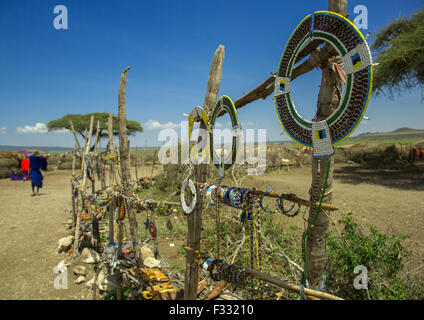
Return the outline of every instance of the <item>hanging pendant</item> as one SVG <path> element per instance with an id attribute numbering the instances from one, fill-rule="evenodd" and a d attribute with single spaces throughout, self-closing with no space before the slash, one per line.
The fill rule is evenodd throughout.
<path id="1" fill-rule="evenodd" d="M 173 228 L 173 226 L 170 218 L 168 218 L 167 222 L 166 226 L 167 225 L 168 230 L 172 230 Z"/>
<path id="2" fill-rule="evenodd" d="M 149 227 L 149 223 L 150 224 L 149 218 L 146 218 L 146 221 L 142 224 L 144 224 L 146 229 L 150 228 Z"/>

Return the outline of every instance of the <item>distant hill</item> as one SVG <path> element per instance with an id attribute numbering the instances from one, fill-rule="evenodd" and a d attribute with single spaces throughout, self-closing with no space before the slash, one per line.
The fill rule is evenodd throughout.
<path id="1" fill-rule="evenodd" d="M 401 127 L 403 128 L 399 128 L 391 132 L 393 133 L 397 132 L 400 133 L 404 133 L 418 131 L 424 131 L 422 130 L 417 129 L 413 129 L 406 127 Z"/>
<path id="2" fill-rule="evenodd" d="M 45 146 L 22 146 L 4 145 L 0 145 L 0 150 L 5 151 L 11 151 L 32 150 L 39 150 L 42 152 L 61 152 L 73 150 L 73 148 L 71 147 L 65 147 Z M 159 147 L 146 147 L 146 149 L 156 149 Z M 144 147 L 139 147 L 138 150 L 142 151 Z M 136 150 L 135 146 L 130 148 L 132 150 Z"/>
<path id="3" fill-rule="evenodd" d="M 369 132 L 357 135 L 357 136 L 350 137 L 345 140 L 345 143 L 356 143 L 360 141 L 390 142 L 403 141 L 412 143 L 416 141 L 424 139 L 424 130 L 420 129 L 414 129 L 403 127 L 404 128 L 399 128 L 390 132 L 381 132 L 371 133 Z"/>
<path id="4" fill-rule="evenodd" d="M 22 146 L 4 145 L 0 145 L 0 150 L 5 151 L 15 151 L 28 150 L 39 150 L 42 152 L 60 152 L 72 150 L 72 148 L 68 147 L 64 147 L 44 146 Z"/>

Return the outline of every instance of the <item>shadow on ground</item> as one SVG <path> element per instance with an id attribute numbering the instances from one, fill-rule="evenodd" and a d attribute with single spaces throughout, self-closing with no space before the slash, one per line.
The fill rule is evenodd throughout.
<path id="1" fill-rule="evenodd" d="M 424 191 L 424 164 L 419 164 L 415 166 L 410 166 L 410 165 L 397 169 L 381 169 L 369 168 L 361 166 L 353 166 L 348 165 L 344 166 L 336 166 L 334 173 L 334 178 L 342 182 L 354 184 L 367 183 L 379 185 L 395 189 L 420 191 Z"/>

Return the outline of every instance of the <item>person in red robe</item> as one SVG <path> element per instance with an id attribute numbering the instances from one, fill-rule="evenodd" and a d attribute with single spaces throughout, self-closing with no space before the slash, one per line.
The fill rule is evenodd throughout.
<path id="1" fill-rule="evenodd" d="M 24 180 L 28 180 L 29 178 L 29 164 L 30 162 L 28 157 L 27 157 L 23 159 L 21 163 L 21 168 L 23 179 Z"/>

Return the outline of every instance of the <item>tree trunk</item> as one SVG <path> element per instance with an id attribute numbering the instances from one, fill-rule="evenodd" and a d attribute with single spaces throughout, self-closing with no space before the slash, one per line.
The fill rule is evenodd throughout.
<path id="1" fill-rule="evenodd" d="M 329 216 L 330 212 L 322 209 L 317 217 L 314 225 L 311 225 L 317 209 L 318 208 L 314 207 L 309 210 L 308 225 L 310 231 L 307 237 L 306 244 L 306 253 L 307 279 L 311 288 L 317 288 L 321 285 L 321 280 L 324 270 L 327 257 L 327 250 L 326 252 L 329 221 Z M 310 190 L 310 197 L 311 201 L 318 202 L 322 193 L 325 178 L 327 170 L 328 161 L 331 161 L 329 169 L 325 193 L 322 202 L 332 204 L 332 191 L 334 163 L 334 156 L 328 158 L 312 158 L 312 182 Z M 316 121 L 320 121 L 325 119 L 332 113 L 339 103 L 338 89 L 341 93 L 341 85 L 336 84 L 331 87 L 328 85 L 323 72 L 317 106 Z M 329 10 L 343 15 L 347 14 L 347 0 L 329 0 Z M 325 47 L 327 51 L 334 54 L 335 50 L 327 43 Z"/>

